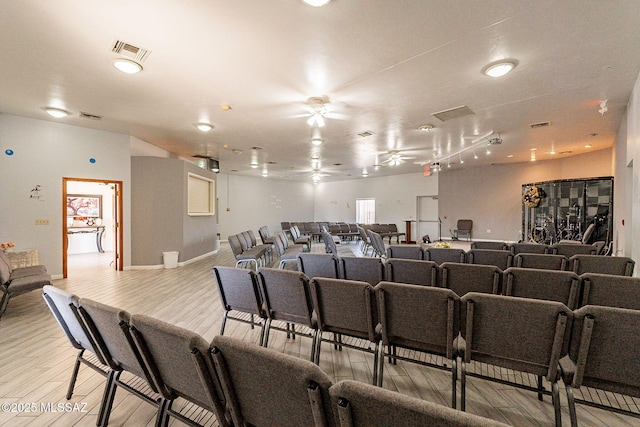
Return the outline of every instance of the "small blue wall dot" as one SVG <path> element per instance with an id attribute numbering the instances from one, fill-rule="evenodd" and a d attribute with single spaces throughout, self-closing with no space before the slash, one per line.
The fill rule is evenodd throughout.
<path id="1" fill-rule="evenodd" d="M 14 154 L 14 151 L 10 149 L 6 149 L 5 152 L 6 155 L 11 156 Z"/>
<path id="2" fill-rule="evenodd" d="M 93 164 L 96 163 L 96 159 L 95 158 L 91 158 L 90 157 L 89 162 Z"/>

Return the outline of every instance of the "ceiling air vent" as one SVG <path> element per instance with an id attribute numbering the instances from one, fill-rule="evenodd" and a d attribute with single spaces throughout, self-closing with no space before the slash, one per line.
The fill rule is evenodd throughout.
<path id="1" fill-rule="evenodd" d="M 548 121 L 544 122 L 535 123 L 530 125 L 530 128 L 534 129 L 538 128 L 547 127 L 551 125 L 552 124 Z"/>
<path id="2" fill-rule="evenodd" d="M 374 135 L 374 132 L 368 130 L 357 134 L 359 136 L 365 138 Z"/>
<path id="3" fill-rule="evenodd" d="M 102 118 L 102 116 L 97 115 L 84 112 L 80 112 L 79 115 L 79 117 L 93 120 L 101 120 Z"/>
<path id="4" fill-rule="evenodd" d="M 498 145 L 502 144 L 503 141 L 502 138 L 498 137 L 494 137 L 489 139 L 488 140 L 488 144 L 491 145 Z"/>
<path id="5" fill-rule="evenodd" d="M 441 112 L 432 113 L 432 115 L 442 121 L 446 121 L 475 114 L 468 106 L 463 105 L 458 107 L 447 110 L 439 111 Z"/>
<path id="6" fill-rule="evenodd" d="M 117 53 L 133 60 L 140 63 L 144 62 L 149 55 L 150 55 L 151 51 L 131 44 L 120 40 L 115 40 L 112 46 L 112 52 Z"/>

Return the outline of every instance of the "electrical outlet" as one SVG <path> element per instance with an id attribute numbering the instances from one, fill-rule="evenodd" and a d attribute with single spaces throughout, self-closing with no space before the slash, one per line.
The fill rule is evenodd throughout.
<path id="1" fill-rule="evenodd" d="M 35 219 L 35 225 L 48 225 L 50 224 L 50 220 L 47 218 L 43 219 Z"/>

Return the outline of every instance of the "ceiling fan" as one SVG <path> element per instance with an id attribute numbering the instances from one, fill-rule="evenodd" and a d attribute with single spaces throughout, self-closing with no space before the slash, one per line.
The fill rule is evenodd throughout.
<path id="1" fill-rule="evenodd" d="M 400 151 L 396 150 L 387 151 L 388 156 L 389 157 L 381 162 L 383 164 L 387 164 L 390 166 L 396 166 L 402 163 L 407 160 L 412 160 L 417 158 L 414 156 L 407 156 L 403 155 Z"/>
<path id="2" fill-rule="evenodd" d="M 314 127 L 325 127 L 325 119 L 336 119 L 343 120 L 347 118 L 347 115 L 336 113 L 334 110 L 334 106 L 326 95 L 319 97 L 311 97 L 302 105 L 306 112 L 293 117 L 307 117 L 307 125 Z"/>

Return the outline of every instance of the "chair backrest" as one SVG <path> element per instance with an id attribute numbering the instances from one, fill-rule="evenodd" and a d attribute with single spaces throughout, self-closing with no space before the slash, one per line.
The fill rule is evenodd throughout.
<path id="1" fill-rule="evenodd" d="M 471 243 L 471 249 L 480 249 L 501 250 L 508 250 L 508 246 L 505 242 L 483 241 L 475 241 Z"/>
<path id="2" fill-rule="evenodd" d="M 357 228 L 360 235 L 360 237 L 363 241 L 368 242 L 369 240 L 369 236 L 368 236 L 366 231 L 364 227 L 358 226 Z"/>
<path id="3" fill-rule="evenodd" d="M 590 255 L 578 254 L 573 256 L 569 259 L 571 270 L 580 275 L 584 273 L 593 273 L 613 275 L 626 276 L 632 277 L 635 263 L 633 259 L 626 257 L 616 257 L 597 255 Z"/>
<path id="4" fill-rule="evenodd" d="M 568 265 L 568 259 L 563 255 L 529 253 L 528 253 L 518 253 L 514 258 L 513 266 L 520 268 L 545 269 L 548 270 L 566 270 Z"/>
<path id="5" fill-rule="evenodd" d="M 260 287 L 262 293 L 264 310 L 269 318 L 273 320 L 279 320 L 288 321 L 303 324 L 313 328 L 312 311 L 313 311 L 309 287 L 309 278 L 302 272 L 278 269 L 266 268 L 262 268 L 258 274 Z"/>
<path id="6" fill-rule="evenodd" d="M 386 257 L 386 251 L 385 247 L 384 242 L 380 234 L 369 230 L 368 233 L 370 240 L 372 246 L 377 256 L 379 256 L 383 258 Z"/>
<path id="7" fill-rule="evenodd" d="M 291 233 L 292 237 L 294 241 L 300 238 L 301 237 L 301 233 L 299 227 L 296 225 L 292 225 L 290 229 L 289 230 Z"/>
<path id="8" fill-rule="evenodd" d="M 337 279 L 341 277 L 340 274 L 339 259 L 333 254 L 311 253 L 299 253 L 297 256 L 298 270 L 303 272 L 308 278 L 321 277 L 333 278 Z"/>
<path id="9" fill-rule="evenodd" d="M 106 361 L 103 360 L 100 353 L 93 348 L 93 344 L 85 331 L 84 326 L 78 318 L 76 312 L 79 305 L 79 298 L 75 295 L 53 286 L 46 284 L 43 288 L 43 297 L 59 325 L 69 340 L 73 347 L 77 349 L 87 349 L 96 355 L 102 364 L 106 365 Z"/>
<path id="10" fill-rule="evenodd" d="M 284 234 L 283 232 L 279 232 L 274 236 L 274 240 L 273 243 L 275 248 L 278 255 L 278 256 L 282 256 L 285 252 L 288 245 L 288 240 Z"/>
<path id="11" fill-rule="evenodd" d="M 258 315 L 264 317 L 261 307 L 262 303 L 256 274 L 251 270 L 228 267 L 217 266 L 212 268 L 220 296 L 220 298 L 225 310 L 234 310 Z"/>
<path id="12" fill-rule="evenodd" d="M 199 335 L 190 331 L 144 315 L 132 315 L 130 321 L 131 336 L 157 388 L 166 399 L 173 399 L 181 397 L 215 413 L 219 420 L 225 420 L 225 404 L 221 388 L 211 360 L 209 344 Z"/>
<path id="13" fill-rule="evenodd" d="M 502 272 L 502 270 L 495 266 L 474 264 L 452 263 L 444 263 L 440 265 L 440 286 L 451 289 L 460 296 L 470 292 L 480 292 L 494 294 L 499 294 Z"/>
<path id="14" fill-rule="evenodd" d="M 238 236 L 236 235 L 231 235 L 229 236 L 228 237 L 228 242 L 234 256 L 235 257 L 236 257 L 242 254 L 243 250 L 243 248 Z"/>
<path id="15" fill-rule="evenodd" d="M 375 288 L 383 344 L 387 346 L 394 345 L 444 356 L 450 359 L 454 356 L 453 341 L 458 334 L 460 324 L 459 319 L 460 298 L 451 290 L 442 288 L 389 282 L 384 281 L 378 284 Z"/>
<path id="16" fill-rule="evenodd" d="M 341 257 L 340 259 L 342 275 L 343 278 L 349 280 L 363 281 L 375 286 L 381 281 L 385 280 L 384 273 L 384 265 L 380 258 L 360 257 Z"/>
<path id="17" fill-rule="evenodd" d="M 11 263 L 4 251 L 0 250 L 0 285 L 6 284 L 10 279 L 12 268 Z"/>
<path id="18" fill-rule="evenodd" d="M 253 231 L 251 230 L 247 230 L 247 233 L 249 237 L 251 242 L 251 246 L 253 247 L 257 246 L 257 240 L 255 235 Z"/>
<path id="19" fill-rule="evenodd" d="M 373 342 L 378 340 L 378 335 L 375 330 L 378 320 L 376 301 L 373 288 L 369 283 L 349 280 L 315 277 L 310 283 L 313 305 L 317 318 L 319 331 L 330 332 L 366 339 Z"/>
<path id="20" fill-rule="evenodd" d="M 472 249 L 467 252 L 467 263 L 472 264 L 479 264 L 495 266 L 503 270 L 512 266 L 513 259 L 513 255 L 510 251 L 506 250 L 478 249 Z"/>
<path id="21" fill-rule="evenodd" d="M 461 297 L 461 333 L 465 343 L 464 360 L 468 363 L 472 360 L 546 377 L 548 381 L 555 382 L 560 378 L 559 359 L 568 352 L 572 313 L 563 303 L 548 301 L 486 294 L 473 292 Z"/>
<path id="22" fill-rule="evenodd" d="M 548 245 L 533 243 L 522 242 L 524 243 L 512 243 L 509 245 L 509 250 L 515 255 L 521 253 L 525 253 L 544 254 L 549 253 L 550 249 Z"/>
<path id="23" fill-rule="evenodd" d="M 460 249 L 450 248 L 432 248 L 430 247 L 424 250 L 424 260 L 432 261 L 439 265 L 446 262 L 464 263 L 466 255 L 464 250 Z"/>
<path id="24" fill-rule="evenodd" d="M 466 233 L 470 233 L 471 229 L 472 231 L 473 221 L 469 219 L 459 219 L 457 222 L 457 228 L 458 232 Z"/>
<path id="25" fill-rule="evenodd" d="M 335 243 L 331 234 L 325 231 L 322 231 L 321 234 L 323 241 L 325 245 L 325 252 L 328 253 L 338 256 L 338 251 L 337 246 Z"/>
<path id="26" fill-rule="evenodd" d="M 572 340 L 569 354 L 572 360 L 578 362 L 572 385 L 575 387 L 586 386 L 623 394 L 629 396 L 640 397 L 640 359 L 637 354 L 640 343 L 640 311 L 620 308 L 588 305 L 574 312 L 574 318 Z"/>
<path id="27" fill-rule="evenodd" d="M 336 416 L 340 421 L 342 427 L 365 427 L 377 425 L 392 426 L 445 426 L 468 427 L 507 427 L 503 423 L 443 406 L 417 398 L 400 394 L 400 393 L 360 382 L 351 380 L 343 380 L 332 386 L 329 390 Z"/>
<path id="28" fill-rule="evenodd" d="M 398 283 L 404 283 L 427 286 L 438 286 L 437 276 L 438 274 L 438 268 L 437 264 L 431 261 L 414 260 L 398 258 L 392 258 L 386 260 L 386 265 L 385 280 Z"/>
<path id="29" fill-rule="evenodd" d="M 583 290 L 580 306 L 590 305 L 607 306 L 621 308 L 640 310 L 640 278 L 599 274 L 589 273 L 581 275 Z"/>
<path id="30" fill-rule="evenodd" d="M 213 357 L 235 426 L 251 425 L 256 427 L 271 426 L 331 426 L 335 425 L 327 389 L 332 385 L 330 378 L 315 364 L 289 355 L 223 336 L 216 336 L 213 340 Z"/>
<path id="31" fill-rule="evenodd" d="M 387 247 L 387 258 L 398 258 L 418 260 L 423 260 L 423 253 L 422 249 L 418 246 L 406 245 L 391 245 Z"/>
<path id="32" fill-rule="evenodd" d="M 289 222 L 281 222 L 281 228 L 283 232 L 289 231 L 290 227 L 291 227 L 291 223 Z"/>
<path id="33" fill-rule="evenodd" d="M 556 301 L 561 302 L 571 309 L 577 308 L 580 291 L 581 280 L 579 276 L 572 272 L 567 271 L 545 270 L 512 267 L 504 271 L 502 285 L 504 295 L 509 296 Z"/>
<path id="34" fill-rule="evenodd" d="M 594 223 L 591 223 L 587 228 L 584 233 L 581 242 L 583 244 L 588 244 L 594 232 L 596 227 Z"/>
<path id="35" fill-rule="evenodd" d="M 562 243 L 558 243 L 551 246 L 552 253 L 555 254 L 563 255 L 569 258 L 574 255 L 579 254 L 595 255 L 596 248 L 592 245 L 578 244 Z"/>
<path id="36" fill-rule="evenodd" d="M 112 369 L 128 371 L 148 382 L 153 391 L 160 392 L 155 386 L 153 379 L 142 361 L 141 356 L 133 345 L 129 330 L 130 314 L 126 311 L 82 297 L 79 301 L 79 312 L 83 322 L 90 333 L 92 341 L 96 344 L 96 349 L 102 353 L 102 357 Z"/>

